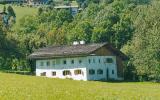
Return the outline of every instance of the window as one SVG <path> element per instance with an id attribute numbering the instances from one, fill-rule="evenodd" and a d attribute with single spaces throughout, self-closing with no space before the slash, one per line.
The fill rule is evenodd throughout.
<path id="1" fill-rule="evenodd" d="M 114 74 L 114 70 L 112 70 L 112 74 Z"/>
<path id="2" fill-rule="evenodd" d="M 63 64 L 67 64 L 67 61 L 65 60 L 64 59 Z"/>
<path id="3" fill-rule="evenodd" d="M 101 60 L 99 58 L 99 63 L 101 63 Z"/>
<path id="4" fill-rule="evenodd" d="M 69 75 L 71 75 L 71 72 L 68 70 L 64 70 L 63 73 L 64 76 Z"/>
<path id="5" fill-rule="evenodd" d="M 95 59 L 93 59 L 93 63 L 95 63 Z"/>
<path id="6" fill-rule="evenodd" d="M 76 75 L 78 75 L 82 74 L 82 70 L 75 70 L 74 73 Z"/>
<path id="7" fill-rule="evenodd" d="M 56 72 L 52 72 L 52 76 L 56 76 Z"/>
<path id="8" fill-rule="evenodd" d="M 98 69 L 97 72 L 97 74 L 100 74 L 98 75 L 103 74 L 103 70 L 102 69 Z"/>
<path id="9" fill-rule="evenodd" d="M 113 59 L 111 58 L 106 58 L 106 62 L 109 63 L 113 63 Z"/>
<path id="10" fill-rule="evenodd" d="M 95 70 L 93 69 L 89 69 L 89 73 L 90 75 L 94 75 L 95 74 Z"/>
<path id="11" fill-rule="evenodd" d="M 80 65 L 82 62 L 82 60 L 79 60 Z"/>
<path id="12" fill-rule="evenodd" d="M 50 62 L 48 60 L 46 63 L 47 66 L 50 66 Z"/>
<path id="13" fill-rule="evenodd" d="M 74 60 L 71 60 L 71 64 L 74 64 Z"/>
<path id="14" fill-rule="evenodd" d="M 91 63 L 91 59 L 89 59 L 88 62 Z"/>
<path id="15" fill-rule="evenodd" d="M 60 63 L 60 59 L 56 59 L 56 64 L 59 65 Z"/>
<path id="16" fill-rule="evenodd" d="M 46 72 L 42 72 L 41 74 L 40 72 L 40 76 L 46 76 Z"/>
<path id="17" fill-rule="evenodd" d="M 40 66 L 44 66 L 44 62 L 40 62 Z"/>
<path id="18" fill-rule="evenodd" d="M 53 67 L 54 66 L 55 66 L 56 63 L 54 59 L 52 62 Z"/>

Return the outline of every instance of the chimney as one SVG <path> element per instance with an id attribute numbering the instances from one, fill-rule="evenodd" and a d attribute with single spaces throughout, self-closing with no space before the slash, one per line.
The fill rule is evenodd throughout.
<path id="1" fill-rule="evenodd" d="M 85 41 L 81 40 L 83 41 L 80 41 L 80 44 L 83 44 L 81 45 L 85 44 Z"/>
<path id="2" fill-rule="evenodd" d="M 78 45 L 80 43 L 78 41 L 74 41 L 73 44 L 74 45 Z"/>

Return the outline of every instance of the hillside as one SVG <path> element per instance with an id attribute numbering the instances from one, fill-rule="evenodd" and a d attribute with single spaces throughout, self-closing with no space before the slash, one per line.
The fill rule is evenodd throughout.
<path id="1" fill-rule="evenodd" d="M 24 7 L 16 6 L 12 6 L 16 14 L 16 19 L 18 23 L 19 21 L 19 20 L 27 15 L 33 15 L 37 13 L 38 9 L 38 8 L 31 7 L 33 8 L 29 7 Z M 4 7 L 4 5 L 0 4 L 0 11 L 2 11 Z M 5 5 L 7 9 L 8 6 L 9 5 Z"/>
<path id="2" fill-rule="evenodd" d="M 129 100 L 127 99 L 134 100 L 139 100 L 137 99 L 144 100 L 149 99 L 156 100 L 160 99 L 160 85 L 155 83 L 142 83 L 132 82 L 126 83 L 128 82 L 119 83 L 99 82 L 90 82 L 78 81 L 68 80 L 52 79 L 40 77 L 28 76 L 19 75 L 9 74 L 0 73 L 0 98 L 3 100 L 113 100 L 117 99 L 122 100 Z"/>

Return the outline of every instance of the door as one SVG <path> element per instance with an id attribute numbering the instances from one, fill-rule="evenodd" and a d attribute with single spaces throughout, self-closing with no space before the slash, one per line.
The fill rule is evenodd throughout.
<path id="1" fill-rule="evenodd" d="M 106 80 L 110 79 L 109 78 L 109 69 L 107 67 L 106 72 Z"/>

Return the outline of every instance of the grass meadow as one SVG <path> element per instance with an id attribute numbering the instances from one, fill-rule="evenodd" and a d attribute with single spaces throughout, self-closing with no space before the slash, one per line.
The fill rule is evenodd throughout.
<path id="1" fill-rule="evenodd" d="M 27 7 L 13 6 L 11 5 L 13 8 L 16 14 L 16 19 L 18 23 L 20 19 L 26 15 L 32 15 L 37 13 L 38 9 L 39 8 L 31 7 Z M 3 11 L 4 5 L 0 4 L 0 11 Z M 7 10 L 8 5 L 5 5 L 6 7 Z"/>
<path id="2" fill-rule="evenodd" d="M 0 99 L 3 100 L 160 100 L 160 84 L 156 83 L 142 82 L 130 82 L 112 83 L 108 82 L 88 81 L 78 81 L 62 79 L 57 79 L 41 77 L 31 76 L 20 75 L 14 74 L 0 73 Z"/>

